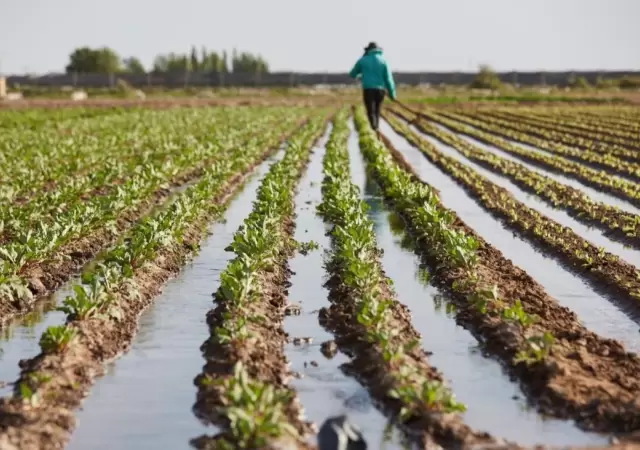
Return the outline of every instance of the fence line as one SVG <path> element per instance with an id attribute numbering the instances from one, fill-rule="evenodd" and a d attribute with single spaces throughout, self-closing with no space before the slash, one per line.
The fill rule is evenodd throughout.
<path id="1" fill-rule="evenodd" d="M 327 85 L 343 85 L 355 83 L 346 73 L 300 73 L 288 72 L 253 74 L 243 73 L 213 73 L 190 72 L 186 73 L 110 74 L 65 73 L 40 76 L 10 76 L 6 77 L 8 86 L 31 86 L 54 87 L 71 86 L 81 88 L 96 88 L 115 87 L 119 79 L 136 88 L 155 87 L 177 88 L 182 87 L 285 87 Z M 566 71 L 564 72 L 503 72 L 497 74 L 502 81 L 522 85 L 544 85 L 567 86 L 572 77 L 583 77 L 591 84 L 595 84 L 599 77 L 606 79 L 629 76 L 636 77 L 640 76 L 639 71 Z M 432 84 L 467 85 L 476 77 L 476 72 L 420 72 L 416 73 L 398 72 L 393 74 L 397 84 L 413 85 Z"/>

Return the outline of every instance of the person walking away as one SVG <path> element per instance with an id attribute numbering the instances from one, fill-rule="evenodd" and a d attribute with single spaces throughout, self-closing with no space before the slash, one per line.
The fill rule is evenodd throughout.
<path id="1" fill-rule="evenodd" d="M 365 49 L 365 53 L 355 64 L 349 75 L 355 79 L 360 79 L 363 90 L 363 98 L 369 122 L 372 128 L 376 131 L 378 130 L 381 108 L 385 95 L 385 90 L 393 101 L 396 99 L 395 85 L 392 74 L 382 54 L 382 49 L 375 42 L 371 42 Z"/>

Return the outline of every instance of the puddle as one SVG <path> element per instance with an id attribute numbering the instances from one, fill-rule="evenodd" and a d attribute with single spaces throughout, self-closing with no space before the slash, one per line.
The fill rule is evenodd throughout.
<path id="1" fill-rule="evenodd" d="M 529 275 L 543 286 L 545 290 L 561 304 L 573 310 L 586 327 L 602 336 L 619 340 L 624 344 L 627 350 L 637 352 L 640 348 L 638 337 L 638 326 L 626 315 L 624 311 L 593 290 L 585 281 L 568 271 L 554 259 L 539 252 L 532 246 L 503 226 L 501 222 L 482 209 L 456 182 L 433 165 L 419 151 L 391 129 L 387 122 L 381 122 L 381 130 L 414 168 L 421 179 L 440 191 L 440 196 L 444 205 L 456 212 L 461 219 L 488 242 L 499 250 L 516 265 L 526 271 Z"/>
<path id="2" fill-rule="evenodd" d="M 505 177 L 489 170 L 470 160 L 453 148 L 418 130 L 415 126 L 410 126 L 412 131 L 428 141 L 444 154 L 451 157 L 469 167 L 495 184 L 508 190 L 514 198 L 531 208 L 559 223 L 570 228 L 579 236 L 597 246 L 603 248 L 627 262 L 640 268 L 640 251 L 623 245 L 606 237 L 600 229 L 584 225 L 576 220 L 563 210 L 554 208 L 536 195 L 527 193 Z"/>
<path id="3" fill-rule="evenodd" d="M 328 417 L 344 414 L 348 416 L 350 421 L 359 427 L 371 448 L 402 449 L 400 434 L 396 433 L 386 437 L 385 428 L 387 421 L 374 405 L 366 389 L 361 386 L 357 380 L 344 374 L 340 367 L 350 359 L 339 351 L 332 359 L 325 358 L 321 351 L 321 343 L 334 339 L 333 335 L 320 326 L 318 319 L 318 310 L 329 305 L 328 292 L 323 286 L 326 274 L 323 264 L 324 251 L 330 249 L 330 238 L 324 235 L 327 229 L 321 217 L 317 216 L 315 210 L 322 199 L 321 186 L 323 177 L 322 160 L 325 153 L 324 145 L 328 137 L 329 130 L 316 148 L 306 172 L 300 182 L 299 192 L 296 197 L 296 222 L 295 239 L 301 242 L 314 241 L 321 248 L 309 252 L 306 256 L 298 254 L 290 261 L 290 268 L 295 274 L 290 278 L 289 301 L 301 305 L 301 315 L 287 317 L 284 322 L 284 328 L 291 338 L 313 338 L 310 344 L 295 345 L 291 342 L 285 346 L 285 353 L 292 370 L 301 374 L 302 378 L 292 380 L 290 384 L 297 392 L 304 409 L 305 418 L 315 423 L 319 428 Z"/>
<path id="4" fill-rule="evenodd" d="M 207 428 L 193 415 L 192 410 L 196 395 L 196 388 L 193 383 L 194 376 L 202 370 L 203 361 L 200 346 L 210 334 L 204 318 L 212 306 L 211 293 L 217 289 L 220 275 L 233 254 L 224 251 L 236 230 L 251 210 L 257 187 L 273 162 L 280 158 L 284 152 L 280 151 L 277 156 L 263 162 L 241 192 L 233 199 L 225 215 L 226 223 L 213 223 L 209 228 L 211 235 L 203 241 L 201 251 L 181 272 L 179 276 L 168 283 L 152 305 L 140 318 L 139 330 L 129 352 L 109 366 L 107 374 L 98 380 L 77 415 L 78 425 L 69 445 L 69 449 L 92 449 L 189 448 L 190 439 L 213 430 Z"/>

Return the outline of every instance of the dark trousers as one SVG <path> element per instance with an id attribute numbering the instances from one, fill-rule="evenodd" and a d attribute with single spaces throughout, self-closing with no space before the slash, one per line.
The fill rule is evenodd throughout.
<path id="1" fill-rule="evenodd" d="M 379 120 L 381 109 L 381 105 L 384 99 L 385 95 L 385 91 L 380 89 L 364 89 L 363 92 L 364 101 L 366 109 L 369 122 L 371 126 L 374 130 L 378 130 Z"/>

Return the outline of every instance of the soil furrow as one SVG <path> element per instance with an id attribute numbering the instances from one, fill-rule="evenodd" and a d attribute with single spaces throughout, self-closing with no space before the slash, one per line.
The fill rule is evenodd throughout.
<path id="1" fill-rule="evenodd" d="M 127 350 L 136 332 L 139 316 L 152 302 L 164 283 L 177 272 L 197 247 L 207 223 L 222 210 L 233 194 L 251 174 L 253 169 L 274 152 L 277 146 L 271 145 L 256 160 L 246 163 L 242 170 L 229 177 L 213 191 L 210 200 L 183 229 L 181 241 L 174 241 L 160 247 L 156 252 L 155 259 L 134 272 L 133 276 L 114 288 L 111 293 L 118 305 L 120 313 L 118 319 L 101 317 L 84 320 L 71 320 L 66 324 L 77 332 L 75 338 L 62 352 L 45 353 L 21 362 L 21 376 L 17 382 L 14 397 L 0 399 L 0 448 L 40 449 L 44 448 L 59 449 L 64 447 L 75 425 L 73 410 L 78 407 L 96 377 L 104 373 L 104 364 Z"/>
<path id="2" fill-rule="evenodd" d="M 449 291 L 456 306 L 456 320 L 475 335 L 487 352 L 500 360 L 513 376 L 519 380 L 529 400 L 541 413 L 560 418 L 575 420 L 582 429 L 606 432 L 629 433 L 640 429 L 640 404 L 636 396 L 640 385 L 636 375 L 640 369 L 640 360 L 635 354 L 627 353 L 619 342 L 598 336 L 582 326 L 574 313 L 559 304 L 545 292 L 541 286 L 463 223 L 452 211 L 439 207 L 455 218 L 454 228 L 478 241 L 476 276 L 472 276 L 468 271 L 447 267 L 422 229 L 416 207 L 393 196 L 392 186 L 378 176 L 388 201 L 402 217 L 415 240 L 419 252 L 429 266 L 438 285 Z M 506 319 L 501 312 L 518 304 L 534 320 L 526 326 L 520 326 L 518 321 Z M 541 356 L 531 358 L 532 344 L 540 341 Z M 386 143 L 396 160 L 403 160 L 402 156 Z M 527 358 L 521 360 L 523 349 L 528 352 Z M 482 304 L 489 309 L 483 313 Z"/>
<path id="3" fill-rule="evenodd" d="M 294 252 L 295 208 L 293 192 L 308 163 L 311 149 L 322 134 L 324 128 L 316 123 L 314 128 L 290 145 L 282 160 L 274 164 L 262 183 L 252 212 L 237 232 L 228 250 L 238 254 L 221 277 L 222 285 L 214 295 L 217 306 L 206 314 L 211 336 L 201 347 L 206 362 L 202 373 L 194 380 L 198 390 L 194 412 L 203 422 L 221 425 L 223 431 L 215 436 L 201 436 L 191 441 L 197 449 L 218 448 L 225 445 L 246 448 L 269 448 L 286 443 L 294 448 L 312 448 L 302 439 L 313 430 L 312 426 L 302 420 L 302 410 L 294 390 L 287 386 L 291 375 L 284 352 L 287 336 L 283 328 L 284 316 L 290 311 L 287 299 L 290 273 L 288 262 Z M 264 413 L 272 418 L 260 427 L 255 404 L 248 401 L 249 391 L 254 392 L 265 409 Z M 247 417 L 254 428 L 249 431 L 232 420 L 244 421 L 241 417 Z M 261 230 L 247 240 L 256 246 L 248 251 L 243 237 L 252 234 L 252 230 Z M 280 194 L 268 199 L 277 182 Z M 247 287 L 236 291 L 230 286 L 239 284 Z M 257 392 L 271 392 L 269 400 Z M 234 396 L 236 390 L 242 394 Z"/>
<path id="4" fill-rule="evenodd" d="M 336 125 L 336 139 L 328 145 L 325 160 L 325 179 L 323 183 L 323 203 L 318 207 L 326 222 L 334 227 L 329 231 L 333 249 L 326 264 L 329 277 L 326 286 L 329 290 L 330 307 L 320 310 L 321 324 L 334 333 L 338 347 L 353 359 L 343 367 L 367 387 L 371 395 L 412 437 L 423 448 L 440 445 L 450 448 L 470 448 L 476 445 L 497 444 L 496 439 L 486 433 L 477 432 L 468 427 L 455 412 L 461 408 L 443 384 L 443 376 L 428 362 L 426 353 L 419 346 L 419 333 L 413 328 L 409 310 L 397 301 L 380 264 L 380 251 L 376 245 L 371 222 L 366 216 L 358 189 L 352 183 L 346 167 L 349 163 L 346 145 L 348 135 L 346 123 Z"/>
<path id="5" fill-rule="evenodd" d="M 610 238 L 640 249 L 640 216 L 623 211 L 616 207 L 600 202 L 596 202 L 579 190 L 570 186 L 564 185 L 550 178 L 530 170 L 520 164 L 507 160 L 466 142 L 453 134 L 438 129 L 422 120 L 417 120 L 416 127 L 422 132 L 433 137 L 457 150 L 463 155 L 486 169 L 500 173 L 522 189 L 539 197 L 552 206 L 566 210 L 575 219 L 587 225 L 594 226 L 604 231 L 606 235 Z"/>
<path id="6" fill-rule="evenodd" d="M 634 319 L 639 320 L 638 312 L 640 307 L 640 273 L 636 267 L 628 263 L 583 239 L 570 228 L 561 225 L 518 201 L 505 189 L 496 185 L 463 164 L 443 154 L 425 140 L 421 138 L 393 118 L 390 122 L 392 127 L 406 138 L 414 147 L 419 148 L 429 160 L 455 179 L 483 208 L 502 221 L 505 225 L 542 250 L 558 258 L 564 265 L 583 277 L 599 289 L 609 294 L 611 300 L 620 304 Z"/>
<path id="7" fill-rule="evenodd" d="M 446 111 L 441 113 L 446 117 L 472 125 L 499 136 L 509 138 L 521 143 L 534 146 L 551 154 L 559 155 L 588 167 L 605 171 L 613 175 L 620 176 L 635 182 L 640 182 L 640 163 L 626 161 L 611 155 L 605 155 L 590 151 L 577 149 L 558 142 L 549 140 L 545 137 L 537 136 L 521 130 L 515 125 L 509 125 L 505 123 L 495 124 L 485 117 L 479 118 L 466 113 L 461 114 Z"/>
<path id="8" fill-rule="evenodd" d="M 118 217 L 112 227 L 102 227 L 67 243 L 57 249 L 47 259 L 34 263 L 28 264 L 20 270 L 20 279 L 25 280 L 28 292 L 10 297 L 0 294 L 0 328 L 14 317 L 29 312 L 37 301 L 52 293 L 77 273 L 103 249 L 108 247 L 117 241 L 118 237 L 135 223 L 162 204 L 177 190 L 182 188 L 200 178 L 208 166 L 204 164 L 188 170 L 174 177 L 170 182 L 171 188 L 161 187 L 140 203 L 129 209 L 125 209 Z M 305 118 L 298 121 L 292 128 L 282 135 L 280 139 L 285 139 L 294 129 L 303 125 L 307 119 Z M 221 160 L 219 155 L 215 160 Z"/>
<path id="9" fill-rule="evenodd" d="M 640 185 L 633 182 L 609 176 L 604 173 L 558 156 L 548 155 L 521 147 L 508 141 L 459 122 L 448 119 L 443 116 L 423 112 L 419 113 L 409 110 L 412 117 L 419 116 L 443 126 L 449 130 L 477 140 L 485 144 L 494 146 L 507 153 L 543 169 L 575 179 L 586 185 L 610 194 L 639 208 L 640 208 Z M 395 108 L 394 112 L 402 114 L 399 110 Z"/>
<path id="10" fill-rule="evenodd" d="M 552 118 L 542 119 L 524 113 L 516 114 L 512 112 L 486 110 L 481 113 L 499 120 L 525 124 L 539 129 L 538 137 L 543 137 L 587 150 L 605 154 L 609 154 L 632 162 L 640 160 L 640 155 L 635 154 L 640 145 L 640 141 L 619 136 L 612 133 L 595 132 L 589 129 L 581 128 L 573 128 Z"/>

